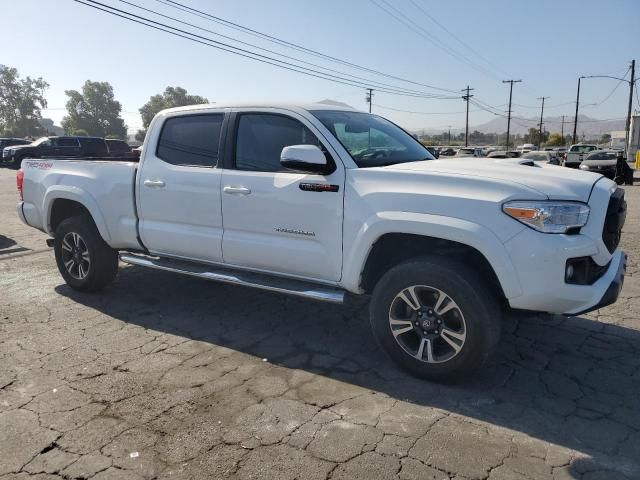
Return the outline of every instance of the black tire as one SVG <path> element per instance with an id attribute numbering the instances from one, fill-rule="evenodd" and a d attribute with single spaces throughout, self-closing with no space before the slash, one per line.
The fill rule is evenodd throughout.
<path id="1" fill-rule="evenodd" d="M 8 168 L 15 170 L 16 170 L 20 169 L 23 158 L 17 158 L 12 162 L 7 164 Z"/>
<path id="2" fill-rule="evenodd" d="M 415 259 L 398 265 L 384 274 L 374 289 L 370 306 L 370 321 L 374 336 L 381 347 L 396 363 L 416 376 L 442 382 L 453 382 L 461 379 L 484 364 L 494 351 L 499 341 L 501 324 L 501 312 L 496 292 L 491 292 L 472 270 L 447 258 L 434 256 Z M 436 302 L 442 291 L 446 295 L 438 311 L 444 311 L 443 315 L 436 315 L 433 308 L 425 306 L 418 310 L 411 308 L 399 297 L 400 293 L 413 286 L 420 286 L 413 290 L 425 305 Z M 448 332 L 462 332 L 465 338 L 460 341 Z M 392 308 L 394 317 L 402 318 L 394 321 L 404 326 L 391 326 Z M 446 339 L 452 339 L 459 348 L 457 352 Z M 424 343 L 430 352 L 421 351 L 419 346 Z M 396 336 L 392 331 L 404 330 L 413 328 Z M 439 363 L 427 361 L 429 353 L 433 361 L 440 359 Z M 443 325 L 447 330 L 443 338 Z M 456 306 L 451 308 L 449 299 Z M 415 348 L 411 349 L 412 341 Z"/>
<path id="3" fill-rule="evenodd" d="M 118 269 L 118 256 L 117 251 L 108 246 L 101 237 L 90 215 L 85 214 L 68 218 L 62 221 L 56 229 L 54 249 L 57 266 L 66 283 L 71 287 L 77 290 L 91 292 L 102 290 L 115 279 Z M 75 258 L 69 251 L 69 245 L 74 250 L 74 235 L 80 236 L 77 252 L 86 252 L 85 256 L 80 255 Z M 65 259 L 68 263 L 70 255 L 74 259 L 89 258 L 87 260 L 74 263 L 74 267 L 68 269 L 65 265 Z M 79 268 L 73 268 L 81 263 L 85 266 L 81 276 Z"/>

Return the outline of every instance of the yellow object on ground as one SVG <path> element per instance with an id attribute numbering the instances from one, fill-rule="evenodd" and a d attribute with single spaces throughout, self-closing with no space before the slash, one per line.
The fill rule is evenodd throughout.
<path id="1" fill-rule="evenodd" d="M 640 150 L 638 150 L 637 152 L 636 150 L 635 161 L 635 167 L 636 169 L 640 169 Z"/>

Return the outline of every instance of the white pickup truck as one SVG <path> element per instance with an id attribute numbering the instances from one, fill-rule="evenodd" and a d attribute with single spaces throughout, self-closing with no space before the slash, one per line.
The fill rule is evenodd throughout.
<path id="1" fill-rule="evenodd" d="M 138 164 L 129 160 L 24 159 L 17 177 L 21 198 L 16 210 L 23 222 L 51 235 L 59 271 L 72 288 L 88 291 L 101 290 L 117 277 L 118 259 L 126 263 L 331 302 L 342 302 L 351 295 L 370 296 L 370 321 L 374 336 L 390 357 L 415 374 L 435 380 L 452 380 L 481 365 L 498 345 L 502 310 L 507 308 L 575 315 L 615 302 L 625 277 L 626 255 L 617 248 L 626 212 L 623 190 L 601 175 L 514 159 L 435 159 L 410 134 L 379 116 L 326 105 L 200 106 L 164 110 L 151 123 Z"/>
<path id="2" fill-rule="evenodd" d="M 571 168 L 579 168 L 581 164 L 584 159 L 589 153 L 599 149 L 598 145 L 580 144 L 576 144 L 570 146 L 569 150 L 564 154 L 564 159 L 562 163 L 563 166 Z"/>

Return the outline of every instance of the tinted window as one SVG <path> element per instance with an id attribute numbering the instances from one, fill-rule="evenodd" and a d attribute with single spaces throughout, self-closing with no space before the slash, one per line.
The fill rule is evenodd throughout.
<path id="1" fill-rule="evenodd" d="M 102 155 L 108 152 L 106 146 L 104 139 L 99 138 L 85 137 L 78 138 L 79 139 L 84 155 Z"/>
<path id="2" fill-rule="evenodd" d="M 575 153 L 587 153 L 592 151 L 596 149 L 596 147 L 591 145 L 575 145 L 570 148 L 570 152 Z"/>
<path id="3" fill-rule="evenodd" d="M 434 159 L 427 149 L 414 138 L 400 128 L 383 118 L 378 116 L 359 112 L 319 110 L 311 112 L 333 134 L 349 153 L 360 168 L 381 166 L 399 163 Z"/>
<path id="4" fill-rule="evenodd" d="M 127 153 L 131 151 L 131 147 L 124 141 L 118 140 L 107 139 L 106 142 L 109 152 L 113 154 L 118 154 Z"/>
<path id="5" fill-rule="evenodd" d="M 285 170 L 280 163 L 280 157 L 282 149 L 287 146 L 307 144 L 322 147 L 316 136 L 306 127 L 298 121 L 287 116 L 271 114 L 242 114 L 239 121 L 237 137 L 235 165 L 237 169 L 244 170 L 274 172 Z"/>
<path id="6" fill-rule="evenodd" d="M 586 157 L 586 160 L 605 160 L 609 159 L 608 155 L 606 152 L 600 151 L 599 152 L 595 152 L 590 154 Z"/>
<path id="7" fill-rule="evenodd" d="M 59 137 L 57 140 L 57 146 L 62 147 L 78 147 L 79 143 L 77 139 L 76 138 L 66 137 Z"/>
<path id="8" fill-rule="evenodd" d="M 157 156 L 168 163 L 176 165 L 214 167 L 217 163 L 221 130 L 224 114 L 206 114 L 170 118 L 165 121 L 158 144 Z"/>

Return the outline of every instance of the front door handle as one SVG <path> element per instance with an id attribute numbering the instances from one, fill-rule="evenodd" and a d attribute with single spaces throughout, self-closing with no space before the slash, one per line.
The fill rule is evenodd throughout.
<path id="1" fill-rule="evenodd" d="M 243 195 L 247 195 L 251 193 L 251 189 L 248 188 L 243 186 L 237 186 L 227 185 L 223 187 L 223 192 L 229 194 Z"/>
<path id="2" fill-rule="evenodd" d="M 165 182 L 161 180 L 157 180 L 147 179 L 142 183 L 147 187 L 152 188 L 162 188 L 165 186 Z"/>

